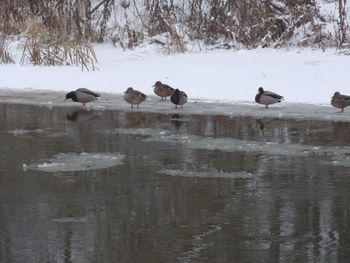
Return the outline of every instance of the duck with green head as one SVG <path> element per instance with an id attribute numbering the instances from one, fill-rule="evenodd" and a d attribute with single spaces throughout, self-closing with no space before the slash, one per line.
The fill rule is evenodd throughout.
<path id="1" fill-rule="evenodd" d="M 269 91 L 265 91 L 261 86 L 258 90 L 258 94 L 255 97 L 255 101 L 260 104 L 265 105 L 265 109 L 269 109 L 269 105 L 281 102 L 284 98 L 280 95 L 276 93 Z"/>
<path id="2" fill-rule="evenodd" d="M 66 94 L 66 97 L 64 101 L 66 101 L 70 99 L 75 102 L 79 102 L 83 104 L 84 107 L 86 105 L 86 103 L 91 102 L 97 100 L 97 97 L 100 97 L 100 94 L 94 92 L 86 88 L 80 88 L 78 89 L 70 92 Z"/>
<path id="3" fill-rule="evenodd" d="M 188 97 L 186 93 L 182 91 L 178 90 L 180 89 L 175 89 L 174 94 L 170 96 L 172 97 L 170 98 L 172 103 L 175 104 L 175 108 L 178 108 L 178 105 L 180 105 L 182 109 L 183 107 L 183 106 L 187 101 Z"/>

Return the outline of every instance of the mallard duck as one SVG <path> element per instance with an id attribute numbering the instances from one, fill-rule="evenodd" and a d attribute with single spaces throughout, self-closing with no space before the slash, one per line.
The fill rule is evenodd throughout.
<path id="1" fill-rule="evenodd" d="M 178 105 L 181 105 L 181 108 L 183 108 L 183 105 L 187 102 L 187 98 L 188 98 L 186 93 L 182 91 L 178 90 L 180 89 L 175 89 L 174 94 L 170 96 L 172 97 L 170 98 L 172 103 L 176 105 L 175 106 L 176 109 Z"/>
<path id="2" fill-rule="evenodd" d="M 257 103 L 265 105 L 265 109 L 268 109 L 268 107 L 270 104 L 274 104 L 280 102 L 284 99 L 283 97 L 273 92 L 268 91 L 264 91 L 264 90 L 261 86 L 258 90 L 258 94 L 256 95 L 255 100 Z"/>
<path id="3" fill-rule="evenodd" d="M 100 94 L 94 92 L 88 89 L 84 88 L 80 88 L 75 91 L 72 91 L 66 94 L 66 96 L 65 101 L 69 99 L 71 99 L 75 102 L 79 102 L 83 104 L 85 106 L 86 103 L 97 100 L 97 97 L 100 97 Z"/>
<path id="4" fill-rule="evenodd" d="M 167 84 L 163 84 L 161 81 L 157 81 L 152 87 L 154 87 L 154 93 L 159 96 L 160 96 L 162 101 L 165 101 L 166 99 L 166 97 L 170 96 L 174 93 L 174 89 L 168 85 Z"/>
<path id="5" fill-rule="evenodd" d="M 341 109 L 340 113 L 343 113 L 345 107 L 350 106 L 350 96 L 345 95 L 341 95 L 340 92 L 335 92 L 333 96 L 331 101 L 331 105 L 334 107 L 339 108 Z"/>
<path id="6" fill-rule="evenodd" d="M 134 104 L 138 106 L 136 107 L 139 108 L 139 104 L 146 100 L 146 95 L 143 93 L 139 91 L 132 89 L 134 88 L 129 87 L 124 93 L 124 99 L 127 103 L 131 104 L 131 107 L 132 109 Z"/>

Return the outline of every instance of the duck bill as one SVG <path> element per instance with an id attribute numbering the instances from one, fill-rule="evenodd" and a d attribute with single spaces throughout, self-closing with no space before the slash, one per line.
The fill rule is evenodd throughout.
<path id="1" fill-rule="evenodd" d="M 67 102 L 65 101 L 70 100 L 66 98 L 65 100 L 64 98 L 64 102 Z"/>

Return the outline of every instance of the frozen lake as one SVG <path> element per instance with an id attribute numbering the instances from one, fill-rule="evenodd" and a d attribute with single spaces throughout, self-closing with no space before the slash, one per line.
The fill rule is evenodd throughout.
<path id="1" fill-rule="evenodd" d="M 132 110 L 117 96 L 101 100 L 86 108 L 73 104 L 62 104 L 62 93 L 39 93 L 3 92 L 0 105 L 0 262 L 229 262 L 346 262 L 350 257 L 349 215 L 350 211 L 350 111 L 340 114 L 330 107 L 322 106 L 282 104 L 267 111 L 254 104 L 238 105 L 192 102 L 185 106 L 185 110 L 174 110 L 169 102 L 162 103 L 152 98 L 138 110 Z"/>

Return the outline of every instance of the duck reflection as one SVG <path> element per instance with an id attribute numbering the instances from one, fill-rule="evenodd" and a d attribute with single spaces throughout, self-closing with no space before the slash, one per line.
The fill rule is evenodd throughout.
<path id="1" fill-rule="evenodd" d="M 257 127 L 258 127 L 261 138 L 262 141 L 265 142 L 265 122 L 260 119 L 255 120 L 257 121 Z"/>
<path id="2" fill-rule="evenodd" d="M 85 109 L 78 109 L 66 115 L 67 120 L 77 122 L 84 122 L 93 120 L 97 118 L 98 118 L 98 114 L 94 111 L 89 110 Z"/>
<path id="3" fill-rule="evenodd" d="M 126 112 L 124 116 L 125 123 L 125 127 L 127 128 L 131 128 L 140 127 L 142 123 L 144 123 L 146 119 L 145 114 L 141 112 Z"/>
<path id="4" fill-rule="evenodd" d="M 178 114 L 175 114 L 171 115 L 171 123 L 176 127 L 174 128 L 178 129 L 183 125 L 184 121 L 182 120 L 181 119 L 180 115 Z"/>

